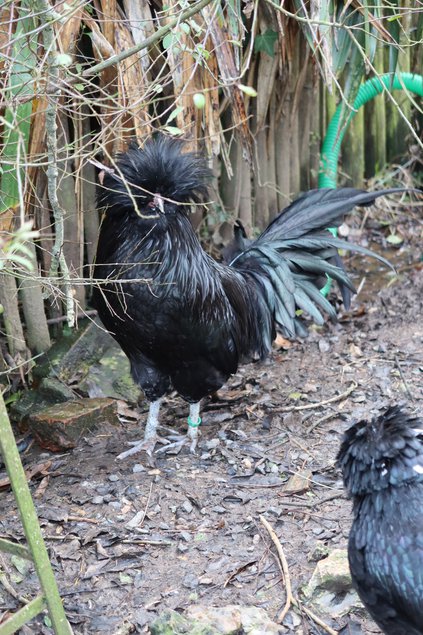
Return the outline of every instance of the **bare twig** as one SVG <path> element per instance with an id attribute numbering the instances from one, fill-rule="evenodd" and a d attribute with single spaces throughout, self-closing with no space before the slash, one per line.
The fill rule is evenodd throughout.
<path id="1" fill-rule="evenodd" d="M 338 635 L 338 632 L 331 628 L 316 615 L 302 604 L 298 599 L 297 601 L 298 605 L 300 606 L 302 611 L 303 611 L 318 625 L 326 632 L 330 635 Z"/>
<path id="2" fill-rule="evenodd" d="M 295 603 L 295 598 L 293 597 L 291 584 L 288 565 L 282 546 L 276 534 L 271 526 L 263 516 L 260 516 L 260 520 L 268 532 L 276 548 L 279 557 L 281 569 L 284 576 L 286 591 L 286 600 L 285 605 L 278 617 L 278 622 L 281 623 L 288 611 L 292 603 Z"/>
<path id="3" fill-rule="evenodd" d="M 288 564 L 281 544 L 276 534 L 271 526 L 263 516 L 259 516 L 260 520 L 268 532 L 275 546 L 277 551 L 282 572 L 285 580 L 286 594 L 286 602 L 277 619 L 278 623 L 282 623 L 291 605 L 295 606 L 299 609 L 303 611 L 317 624 L 326 632 L 330 635 L 337 635 L 337 632 L 330 627 L 317 616 L 302 604 L 292 593 L 291 581 L 290 578 Z"/>
<path id="4" fill-rule="evenodd" d="M 353 382 L 350 386 L 346 391 L 326 400 L 301 406 L 291 406 L 277 409 L 278 412 L 283 412 L 300 411 L 317 408 L 340 400 L 348 396 L 357 388 L 358 384 Z"/>
<path id="5" fill-rule="evenodd" d="M 306 430 L 307 435 L 311 432 L 322 423 L 336 416 L 336 412 L 331 412 L 327 414 L 314 421 Z"/>
<path id="6" fill-rule="evenodd" d="M 395 358 L 395 365 L 398 370 L 405 389 L 411 401 L 414 401 L 414 398 L 410 390 L 400 365 L 400 363 L 398 358 L 395 354 L 394 360 Z"/>

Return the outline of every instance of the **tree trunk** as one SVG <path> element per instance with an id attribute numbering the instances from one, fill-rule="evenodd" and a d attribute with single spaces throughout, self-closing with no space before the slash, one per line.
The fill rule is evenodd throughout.
<path id="1" fill-rule="evenodd" d="M 50 348 L 51 344 L 42 294 L 42 285 L 37 277 L 29 275 L 25 275 L 20 284 L 20 292 L 25 320 L 27 341 L 29 348 L 37 353 L 45 352 Z M 32 258 L 36 271 L 37 269 L 36 253 L 34 244 L 32 242 L 25 245 L 31 250 Z"/>
<path id="2" fill-rule="evenodd" d="M 4 272 L 0 274 L 0 302 L 3 308 L 3 318 L 10 355 L 15 359 L 21 357 L 26 360 L 27 354 L 27 348 L 24 336 L 18 305 L 18 292 L 15 278 L 13 274 Z"/>

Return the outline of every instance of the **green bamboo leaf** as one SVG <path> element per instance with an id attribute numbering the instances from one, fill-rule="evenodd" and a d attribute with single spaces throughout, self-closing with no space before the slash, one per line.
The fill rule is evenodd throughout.
<path id="1" fill-rule="evenodd" d="M 242 34 L 241 36 L 240 27 L 242 13 L 241 0 L 227 0 L 227 19 L 226 19 L 228 31 L 228 38 L 239 45 L 241 44 Z M 240 67 L 241 52 L 238 47 L 234 48 L 234 53 L 237 69 L 238 71 Z"/>
<path id="2" fill-rule="evenodd" d="M 166 124 L 168 124 L 176 118 L 183 110 L 184 109 L 183 106 L 177 106 L 170 114 L 166 122 Z"/>
<path id="3" fill-rule="evenodd" d="M 183 134 L 183 131 L 177 127 L 173 126 L 166 125 L 165 127 L 164 125 L 164 129 L 172 135 L 177 136 L 179 136 Z"/>

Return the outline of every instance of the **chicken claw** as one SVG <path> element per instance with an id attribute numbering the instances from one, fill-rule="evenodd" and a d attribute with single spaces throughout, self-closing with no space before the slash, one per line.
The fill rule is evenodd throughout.
<path id="1" fill-rule="evenodd" d="M 146 438 L 140 440 L 127 443 L 133 447 L 123 452 L 116 457 L 117 460 L 122 460 L 128 457 L 136 454 L 140 452 L 145 451 L 152 458 L 157 442 L 162 442 L 169 443 L 168 440 L 158 436 L 157 434 L 152 437 Z"/>
<path id="2" fill-rule="evenodd" d="M 199 423 L 194 427 L 189 424 L 188 433 L 181 438 L 176 441 L 172 442 L 165 446 L 155 451 L 155 454 L 167 454 L 169 450 L 173 450 L 169 454 L 178 454 L 184 446 L 190 443 L 189 450 L 191 454 L 195 454 L 198 441 L 198 429 Z"/>

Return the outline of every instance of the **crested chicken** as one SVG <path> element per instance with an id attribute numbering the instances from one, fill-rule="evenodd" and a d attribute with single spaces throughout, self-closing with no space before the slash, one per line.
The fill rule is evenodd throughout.
<path id="1" fill-rule="evenodd" d="M 354 288 L 338 254 L 339 248 L 372 254 L 364 248 L 336 238 L 325 228 L 340 226 L 345 215 L 357 205 L 369 205 L 380 196 L 401 190 L 364 191 L 350 188 L 312 190 L 301 196 L 277 216 L 256 240 L 248 241 L 239 229 L 232 259 L 228 264 L 214 260 L 203 249 L 188 217 L 192 207 L 207 202 L 210 173 L 204 157 L 185 151 L 179 141 L 160 137 L 148 141 L 142 149 L 134 146 L 118 157 L 114 169 L 106 172 L 98 201 L 104 212 L 99 238 L 94 274 L 93 302 L 104 325 L 120 345 L 130 361 L 133 379 L 141 387 L 150 403 L 144 438 L 118 458 L 143 450 L 152 453 L 156 444 L 159 409 L 164 396 L 174 389 L 189 405 L 188 434 L 191 450 L 195 449 L 200 421 L 200 400 L 218 390 L 237 369 L 241 361 L 268 356 L 277 331 L 289 338 L 308 335 L 304 313 L 321 326 L 327 317 L 336 320 L 336 309 L 319 290 L 328 275 L 338 283 L 346 306 Z"/>

